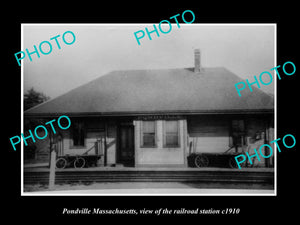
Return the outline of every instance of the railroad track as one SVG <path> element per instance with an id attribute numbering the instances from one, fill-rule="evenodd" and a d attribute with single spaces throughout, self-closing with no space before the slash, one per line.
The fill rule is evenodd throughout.
<path id="1" fill-rule="evenodd" d="M 150 171 L 98 171 L 69 171 L 56 171 L 55 183 L 58 184 L 84 183 L 105 182 L 180 182 L 213 183 L 236 184 L 240 183 L 247 184 L 259 184 L 273 186 L 274 184 L 274 172 L 250 171 L 243 171 L 243 172 L 234 170 L 232 171 Z M 24 184 L 47 184 L 49 181 L 49 171 L 24 171 Z"/>

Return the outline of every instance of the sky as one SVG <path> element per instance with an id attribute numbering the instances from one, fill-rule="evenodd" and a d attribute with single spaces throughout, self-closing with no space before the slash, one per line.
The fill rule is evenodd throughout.
<path id="1" fill-rule="evenodd" d="M 275 66 L 275 26 L 270 24 L 255 24 L 251 25 L 231 24 L 224 25 L 218 24 L 181 24 L 179 29 L 176 24 L 172 24 L 172 30 L 166 34 L 160 33 L 159 38 L 155 33 L 151 33 L 152 41 L 146 36 L 140 40 L 139 46 L 133 33 L 147 28 L 151 31 L 154 24 L 158 25 L 160 21 L 152 24 L 22 24 L 22 52 L 27 48 L 29 52 L 34 51 L 34 44 L 37 48 L 42 41 L 49 41 L 52 45 L 52 52 L 47 55 L 40 54 L 40 58 L 35 54 L 31 54 L 32 62 L 27 56 L 22 60 L 24 92 L 33 87 L 37 91 L 41 92 L 50 97 L 54 98 L 103 75 L 115 70 L 156 69 L 181 68 L 194 67 L 194 49 L 201 49 L 201 66 L 206 67 L 224 67 L 242 78 L 253 82 L 255 77 L 264 71 L 268 71 Z M 62 39 L 62 35 L 67 31 L 72 31 L 76 38 L 74 44 L 66 45 Z M 261 85 L 264 92 L 274 93 L 274 78 L 272 84 L 265 86 Z M 61 49 L 57 48 L 55 41 L 49 39 L 57 35 Z M 65 35 L 67 43 L 72 41 L 72 35 Z M 48 52 L 47 44 L 43 44 L 43 51 Z M 167 24 L 163 29 L 168 30 Z"/>

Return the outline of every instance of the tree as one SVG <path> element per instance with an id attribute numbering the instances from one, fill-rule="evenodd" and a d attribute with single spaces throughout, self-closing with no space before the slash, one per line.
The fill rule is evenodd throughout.
<path id="1" fill-rule="evenodd" d="M 50 99 L 50 97 L 49 97 L 44 94 L 40 92 L 35 91 L 33 87 L 27 91 L 24 95 L 24 111 L 44 102 Z M 38 125 L 43 124 L 44 120 L 42 119 L 38 119 L 34 118 L 26 119 L 25 117 L 24 124 L 24 135 L 27 136 L 29 135 L 28 130 L 32 130 Z M 27 140 L 28 144 L 26 147 L 24 144 L 25 149 L 24 154 L 24 159 L 35 159 L 36 157 L 37 149 L 36 144 L 31 141 L 31 139 Z"/>
<path id="2" fill-rule="evenodd" d="M 28 92 L 24 94 L 24 110 L 26 110 L 44 102 L 50 99 L 50 97 L 49 97 L 44 94 L 40 92 L 35 91 L 33 87 L 27 91 Z"/>

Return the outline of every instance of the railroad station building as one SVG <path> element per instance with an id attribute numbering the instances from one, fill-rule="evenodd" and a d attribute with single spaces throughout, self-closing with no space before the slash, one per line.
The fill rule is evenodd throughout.
<path id="1" fill-rule="evenodd" d="M 243 90 L 243 96 L 239 97 L 234 85 L 244 80 L 223 67 L 216 67 L 212 68 L 202 67 L 200 59 L 200 52 L 196 49 L 194 55 L 195 60 L 193 68 L 143 70 L 127 70 L 113 71 L 92 81 L 55 98 L 27 110 L 24 114 L 25 118 L 39 118 L 52 119 L 66 114 L 73 122 L 68 130 L 58 130 L 54 143 L 58 156 L 87 154 L 94 155 L 102 155 L 97 166 L 114 166 L 149 167 L 153 166 L 170 167 L 188 167 L 188 156 L 194 153 L 213 153 L 221 155 L 232 152 L 237 153 L 245 151 L 251 146 L 260 145 L 268 143 L 274 139 L 274 100 L 272 96 L 253 86 L 251 93 L 249 89 Z M 256 167 L 272 167 L 275 159 L 269 158 L 254 162 Z"/>

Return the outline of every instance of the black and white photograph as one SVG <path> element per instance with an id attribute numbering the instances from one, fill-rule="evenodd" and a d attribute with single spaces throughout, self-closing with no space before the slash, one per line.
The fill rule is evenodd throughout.
<path id="1" fill-rule="evenodd" d="M 121 223 L 131 224 L 141 219 L 141 223 L 206 223 L 272 223 L 280 220 L 296 221 L 299 207 L 292 203 L 297 199 L 298 193 L 297 113 L 297 42 L 297 6 L 289 2 L 266 4 L 261 2 L 241 3 L 199 1 L 189 5 L 177 2 L 110 2 L 42 2 L 21 2 L 6 2 L 2 16 L 2 105 L 2 165 L 1 187 L 3 220 L 12 223 L 23 221 L 30 224 L 48 223 L 52 224 Z"/>
<path id="2" fill-rule="evenodd" d="M 103 195 L 118 196 L 128 195 L 193 196 L 277 196 L 277 177 L 276 170 L 278 153 L 276 149 L 276 114 L 277 79 L 275 67 L 277 66 L 276 49 L 277 27 L 275 23 L 225 24 L 212 23 L 204 24 L 169 21 L 155 24 L 46 24 L 24 23 L 21 27 L 21 50 L 16 56 L 16 65 L 21 64 L 22 136 L 11 139 L 12 146 L 21 145 L 21 192 L 23 196 L 42 196 L 46 195 L 65 196 Z M 291 74 L 294 64 L 286 63 L 283 68 Z M 292 137 L 285 137 L 286 143 Z"/>

